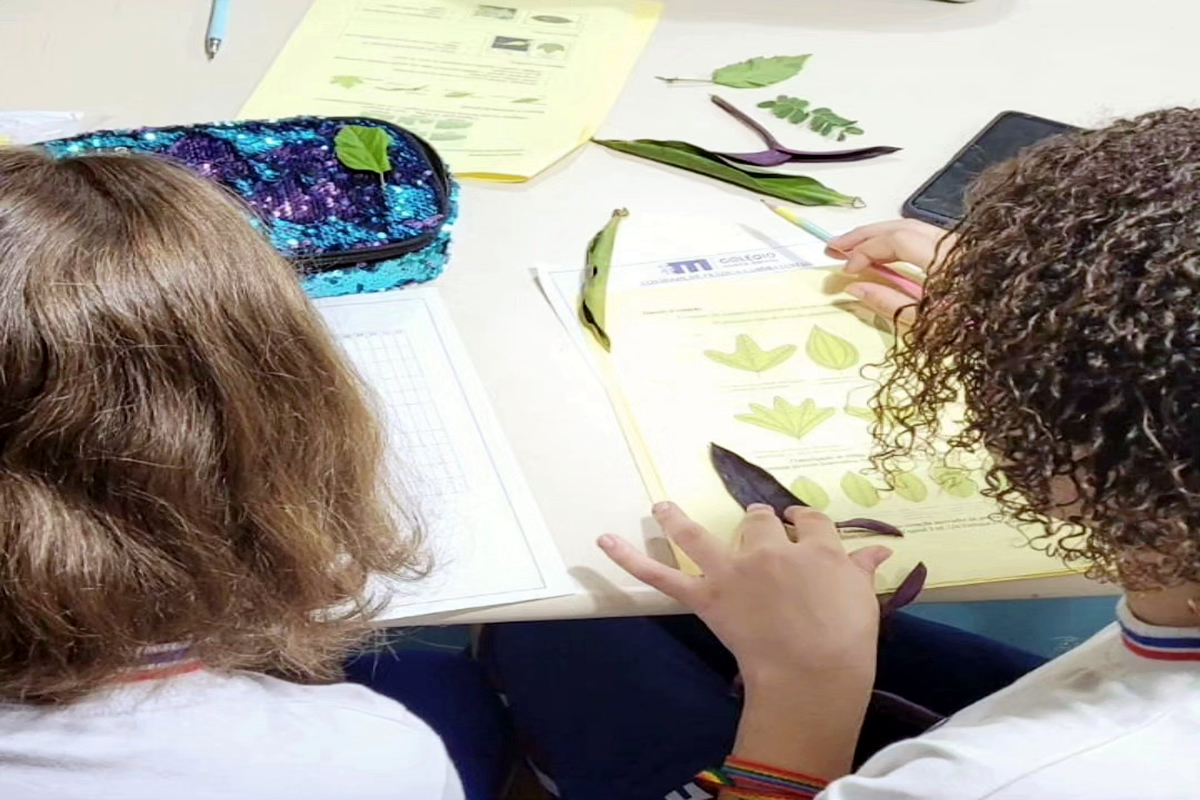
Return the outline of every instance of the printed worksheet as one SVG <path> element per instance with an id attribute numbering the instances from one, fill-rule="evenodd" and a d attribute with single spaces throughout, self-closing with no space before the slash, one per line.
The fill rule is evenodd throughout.
<path id="1" fill-rule="evenodd" d="M 392 619 L 570 594 L 575 590 L 437 292 L 433 289 L 412 289 L 319 300 L 316 304 L 350 359 L 370 388 L 386 422 L 390 458 L 389 469 L 407 513 L 423 528 L 434 565 L 430 576 L 411 582 L 378 581 L 377 590 L 391 597 L 383 618 Z"/>
<path id="2" fill-rule="evenodd" d="M 241 112 L 241 118 L 270 118 L 301 114 L 374 117 L 398 124 L 429 140 L 457 175 L 509 181 L 529 179 L 590 138 L 611 107 L 650 36 L 661 10 L 659 4 L 645 0 L 608 0 L 583 4 L 552 0 L 498 0 L 493 5 L 467 0 L 317 0 Z"/>
<path id="3" fill-rule="evenodd" d="M 918 560 L 929 565 L 929 585 L 951 585 L 1047 575 L 1067 571 L 1060 563 L 1028 547 L 1023 532 L 996 518 L 997 506 L 979 493 L 983 483 L 978 457 L 913 464 L 889 484 L 869 469 L 871 408 L 878 370 L 894 337 L 889 324 L 867 312 L 840 290 L 846 280 L 813 243 L 771 245 L 768 238 L 734 230 L 727 239 L 741 249 L 674 251 L 680 255 L 615 267 L 610 276 L 606 326 L 613 343 L 611 353 L 604 353 L 579 326 L 575 313 L 581 269 L 545 270 L 539 277 L 552 303 L 596 363 L 652 498 L 673 500 L 715 532 L 732 532 L 741 513 L 709 463 L 708 444 L 717 443 L 764 467 L 801 499 L 837 519 L 864 517 L 883 520 L 904 529 L 905 538 L 871 537 L 897 551 L 881 570 L 884 587 L 894 586 Z"/>

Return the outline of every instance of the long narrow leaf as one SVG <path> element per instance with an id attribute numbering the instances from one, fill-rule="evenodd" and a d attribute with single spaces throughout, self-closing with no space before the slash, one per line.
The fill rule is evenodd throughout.
<path id="1" fill-rule="evenodd" d="M 792 202 L 800 205 L 862 207 L 865 203 L 859 198 L 843 194 L 826 186 L 811 177 L 749 170 L 730 163 L 715 153 L 685 142 L 642 139 L 638 140 L 593 140 L 598 144 L 610 149 L 672 166 L 745 188 L 756 193 Z"/>

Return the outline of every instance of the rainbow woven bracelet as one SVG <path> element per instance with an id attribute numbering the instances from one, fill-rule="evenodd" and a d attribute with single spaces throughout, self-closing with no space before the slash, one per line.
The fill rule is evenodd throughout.
<path id="1" fill-rule="evenodd" d="M 715 791 L 731 789 L 734 795 L 745 800 L 806 800 L 815 797 L 828 785 L 828 781 L 801 773 L 784 770 L 767 765 L 731 756 L 726 759 L 722 768 L 706 770 L 697 775 L 696 780 L 705 788 Z"/>

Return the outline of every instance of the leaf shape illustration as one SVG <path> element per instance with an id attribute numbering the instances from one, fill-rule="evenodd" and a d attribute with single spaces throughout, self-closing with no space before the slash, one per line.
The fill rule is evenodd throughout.
<path id="1" fill-rule="evenodd" d="M 750 404 L 752 413 L 736 415 L 737 420 L 778 432 L 796 439 L 802 439 L 815 428 L 835 414 L 835 408 L 818 408 L 812 399 L 806 399 L 798 406 L 794 406 L 782 397 L 775 397 L 773 409 L 757 404 Z"/>
<path id="2" fill-rule="evenodd" d="M 840 487 L 847 498 L 859 506 L 872 507 L 881 502 L 879 492 L 871 482 L 863 476 L 853 472 L 846 472 L 840 482 Z"/>
<path id="3" fill-rule="evenodd" d="M 819 510 L 824 510 L 828 507 L 830 500 L 829 496 L 820 485 L 808 478 L 800 476 L 791 485 L 791 492 L 798 498 L 808 505 Z"/>
<path id="4" fill-rule="evenodd" d="M 829 333 L 819 326 L 813 326 L 806 344 L 806 353 L 815 363 L 828 369 L 841 370 L 852 367 L 858 362 L 859 356 L 858 352 L 853 344 L 839 336 Z"/>
<path id="5" fill-rule="evenodd" d="M 358 76 L 352 75 L 336 75 L 331 78 L 330 83 L 346 89 L 351 89 L 363 83 L 364 79 Z"/>
<path id="6" fill-rule="evenodd" d="M 557 43 L 543 43 L 538 45 L 537 44 L 537 49 L 547 54 L 551 54 L 559 52 L 565 52 L 565 46 Z"/>
<path id="7" fill-rule="evenodd" d="M 906 500 L 913 502 L 921 502 L 925 500 L 929 492 L 923 481 L 912 472 L 902 472 L 890 477 L 890 483 L 896 494 Z"/>
<path id="8" fill-rule="evenodd" d="M 843 410 L 848 415 L 871 422 L 874 422 L 878 417 L 872 409 L 864 407 L 850 406 L 846 406 Z"/>
<path id="9" fill-rule="evenodd" d="M 797 349 L 795 345 L 783 345 L 768 351 L 763 350 L 752 337 L 741 333 L 736 339 L 734 353 L 725 353 L 709 349 L 703 354 L 713 361 L 732 368 L 759 373 L 779 365 L 790 359 Z"/>
<path id="10" fill-rule="evenodd" d="M 769 86 L 791 78 L 798 74 L 804 66 L 810 55 L 809 54 L 794 56 L 757 57 L 715 69 L 712 74 L 712 82 L 732 88 L 759 88 Z"/>
<path id="11" fill-rule="evenodd" d="M 979 486 L 971 476 L 970 471 L 962 467 L 942 466 L 932 466 L 929 471 L 930 476 L 941 489 L 952 496 L 960 498 L 967 498 L 976 494 L 979 490 Z"/>

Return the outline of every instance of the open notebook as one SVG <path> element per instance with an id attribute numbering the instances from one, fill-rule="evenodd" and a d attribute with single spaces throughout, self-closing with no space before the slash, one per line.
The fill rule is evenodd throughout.
<path id="1" fill-rule="evenodd" d="M 574 589 L 437 291 L 426 288 L 320 300 L 316 304 L 354 365 L 371 388 L 386 419 L 391 472 L 423 528 L 434 560 L 434 571 L 423 580 L 401 583 L 380 580 L 377 589 L 392 596 L 383 618 L 392 619 L 570 594 Z"/>

